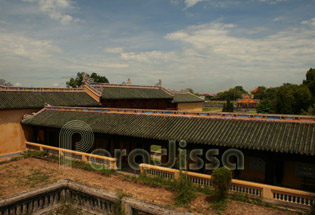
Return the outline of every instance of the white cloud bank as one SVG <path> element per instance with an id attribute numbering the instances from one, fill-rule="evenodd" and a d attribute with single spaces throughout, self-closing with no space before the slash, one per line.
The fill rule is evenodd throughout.
<path id="1" fill-rule="evenodd" d="M 186 9 L 194 6 L 198 3 L 204 1 L 202 0 L 185 0 L 184 2 L 186 6 L 185 7 Z"/>
<path id="2" fill-rule="evenodd" d="M 267 85 L 277 85 L 287 82 L 297 83 L 302 81 L 308 68 L 314 66 L 315 52 L 315 29 L 311 28 L 305 28 L 305 24 L 313 26 L 314 19 L 304 21 L 299 27 L 291 27 L 283 31 L 267 36 L 255 38 L 244 37 L 250 29 L 241 28 L 233 24 L 226 24 L 218 22 L 213 22 L 206 24 L 194 25 L 178 31 L 165 35 L 165 39 L 181 44 L 182 49 L 167 51 L 160 51 L 156 50 L 147 52 L 137 52 L 122 53 L 121 58 L 128 61 L 130 64 L 138 62 L 149 65 L 157 70 L 166 72 L 160 74 L 164 79 L 173 80 L 181 80 L 190 82 L 190 78 L 194 77 L 195 87 L 201 89 L 206 89 L 206 81 L 210 84 L 218 85 L 221 80 L 231 80 L 231 83 L 242 84 L 248 87 L 256 87 L 259 83 Z"/>
<path id="3" fill-rule="evenodd" d="M 65 25 L 69 24 L 72 22 L 79 22 L 80 20 L 79 18 L 75 18 L 68 14 L 66 14 L 66 11 L 73 8 L 73 4 L 71 0 L 22 0 L 23 2 L 36 3 L 37 3 L 40 11 L 47 14 L 51 19 L 58 21 L 62 24 Z"/>

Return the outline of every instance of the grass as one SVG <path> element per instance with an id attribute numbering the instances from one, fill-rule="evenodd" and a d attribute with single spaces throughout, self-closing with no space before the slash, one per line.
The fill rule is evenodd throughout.
<path id="1" fill-rule="evenodd" d="M 43 159 L 54 162 L 59 162 L 62 166 L 63 164 L 71 166 L 75 168 L 96 172 L 106 176 L 110 176 L 110 175 L 115 173 L 115 171 L 111 169 L 108 169 L 105 165 L 97 164 L 92 164 L 98 169 L 94 169 L 89 163 L 73 159 L 72 160 L 65 157 L 60 157 L 60 158 L 54 155 L 48 155 L 46 151 L 40 151 L 42 152 L 34 151 L 29 151 L 21 158 L 26 158 L 33 157 Z"/>
<path id="2" fill-rule="evenodd" d="M 196 189 L 192 182 L 188 180 L 188 179 L 185 174 L 181 174 L 178 182 L 175 182 L 175 184 L 176 198 L 175 196 L 176 205 L 181 206 L 187 206 L 192 200 L 196 195 L 195 193 Z"/>
<path id="3" fill-rule="evenodd" d="M 222 110 L 222 107 L 203 107 L 202 110 L 203 112 L 207 112 L 212 111 Z"/>
<path id="4" fill-rule="evenodd" d="M 206 102 L 209 103 L 216 103 L 225 104 L 226 102 L 226 100 L 217 100 L 219 101 L 214 100 L 210 100 Z M 231 103 L 234 103 L 236 101 L 231 101 Z"/>
<path id="5" fill-rule="evenodd" d="M 22 183 L 24 183 L 24 185 L 29 185 L 31 187 L 35 187 L 35 185 L 45 183 L 50 179 L 51 174 L 46 173 L 41 170 L 42 169 L 32 169 L 31 172 L 32 170 L 31 174 L 26 177 L 22 179 Z"/>
<path id="6" fill-rule="evenodd" d="M 198 191 L 204 190 L 204 193 L 210 193 L 209 188 L 205 189 L 195 187 L 192 182 L 187 179 L 185 175 L 181 174 L 179 182 L 168 178 L 158 177 L 154 177 L 143 175 L 138 176 L 140 177 L 130 177 L 129 175 L 129 179 L 140 182 L 144 183 L 149 186 L 154 187 L 162 187 L 170 190 L 175 192 L 176 193 L 175 198 L 175 204 L 178 206 L 187 206 L 192 200 L 195 196 L 195 192 Z"/>

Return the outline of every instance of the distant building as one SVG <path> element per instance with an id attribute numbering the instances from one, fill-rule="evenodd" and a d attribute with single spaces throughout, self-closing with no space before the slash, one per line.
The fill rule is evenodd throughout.
<path id="1" fill-rule="evenodd" d="M 244 95 L 242 99 L 238 99 L 237 102 L 237 111 L 245 111 L 256 110 L 256 107 L 259 102 L 259 100 L 258 99 L 254 99 L 254 96 L 252 96 L 248 94 Z"/>

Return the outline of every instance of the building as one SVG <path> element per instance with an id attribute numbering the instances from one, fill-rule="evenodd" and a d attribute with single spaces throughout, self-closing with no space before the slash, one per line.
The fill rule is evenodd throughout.
<path id="1" fill-rule="evenodd" d="M 183 92 L 169 91 L 159 86 L 147 86 L 135 85 L 127 84 L 129 85 L 106 84 L 91 84 L 91 87 L 101 92 L 101 102 L 103 107 L 122 108 L 149 109 L 175 110 L 190 111 L 202 111 L 202 105 L 204 100 L 188 92 Z"/>
<path id="2" fill-rule="evenodd" d="M 140 148 L 150 152 L 151 145 L 159 145 L 163 148 L 168 148 L 170 140 L 175 142 L 178 149 L 180 140 L 184 140 L 188 143 L 185 148 L 189 154 L 193 149 L 201 149 L 205 152 L 211 149 L 218 149 L 220 153 L 215 155 L 219 160 L 225 151 L 232 148 L 240 150 L 244 154 L 245 170 L 234 170 L 234 178 L 313 191 L 315 190 L 315 167 L 314 163 L 315 149 L 315 117 L 309 116 L 275 115 L 253 114 L 190 112 L 200 109 L 201 100 L 194 95 L 180 92 L 172 93 L 159 87 L 127 86 L 115 86 L 111 85 L 91 86 L 87 84 L 78 89 L 55 88 L 0 87 L 0 143 L 1 147 L 0 154 L 6 154 L 26 150 L 26 141 L 59 147 L 59 136 L 60 130 L 65 124 L 74 120 L 79 120 L 89 125 L 92 129 L 95 137 L 89 152 L 99 148 L 105 149 L 113 155 L 115 149 L 126 149 L 127 155 L 134 149 Z M 76 144 L 82 137 L 73 134 L 71 149 L 76 150 Z M 199 157 L 206 162 L 209 162 L 204 154 Z M 162 161 L 166 163 L 167 157 L 162 155 Z M 207 172 L 203 166 L 198 172 Z M 124 156 L 123 161 L 125 165 L 128 157 Z"/>
<path id="3" fill-rule="evenodd" d="M 248 94 L 247 94 L 245 95 L 244 95 L 242 99 L 237 99 L 236 104 L 237 102 L 237 110 L 240 111 L 255 111 L 256 109 L 256 107 L 259 102 L 259 100 L 253 98 L 255 97 Z"/>
<path id="4" fill-rule="evenodd" d="M 0 127 L 1 131 L 0 138 L 0 146 L 1 144 L 0 155 L 25 150 L 25 141 L 24 132 L 19 122 L 25 114 L 31 114 L 36 112 L 43 108 L 45 104 L 54 106 L 77 107 L 105 107 L 124 108 L 147 109 L 175 110 L 188 111 L 202 111 L 202 106 L 203 100 L 191 94 L 174 95 L 165 89 L 160 87 L 150 86 L 146 86 L 128 85 L 130 86 L 107 84 L 98 84 L 90 85 L 86 83 L 79 88 L 43 88 L 21 87 L 8 87 L 0 86 Z"/>
<path id="5" fill-rule="evenodd" d="M 37 133 L 44 133 L 43 144 L 59 147 L 59 140 L 58 135 L 63 125 L 72 120 L 80 120 L 90 125 L 95 133 L 95 141 L 89 152 L 99 148 L 105 149 L 113 155 L 115 149 L 126 149 L 127 155 L 134 149 L 140 148 L 150 152 L 150 145 L 159 145 L 163 148 L 168 148 L 169 140 L 176 141 L 178 149 L 180 140 L 184 140 L 188 143 L 185 148 L 189 154 L 194 149 L 201 149 L 205 152 L 210 149 L 218 149 L 220 153 L 216 156 L 219 160 L 225 151 L 232 148 L 240 150 L 244 154 L 245 170 L 234 170 L 234 178 L 251 181 L 306 190 L 310 191 L 315 189 L 315 167 L 314 163 L 315 149 L 315 117 L 299 116 L 251 115 L 237 114 L 233 115 L 227 114 L 196 113 L 171 111 L 125 110 L 102 108 L 70 108 L 46 107 L 35 115 L 25 118 L 21 123 L 29 130 L 33 131 L 28 140 L 37 142 L 38 138 Z M 197 172 L 207 172 L 203 167 Z M 205 154 L 199 157 L 206 161 Z M 122 160 L 126 162 L 126 155 Z M 167 161 L 165 156 L 162 161 Z"/>

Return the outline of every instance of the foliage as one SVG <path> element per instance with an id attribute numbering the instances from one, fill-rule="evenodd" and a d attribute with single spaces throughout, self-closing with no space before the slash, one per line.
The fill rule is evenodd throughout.
<path id="1" fill-rule="evenodd" d="M 82 72 L 78 72 L 75 78 L 70 78 L 70 80 L 66 82 L 67 87 L 70 88 L 75 88 L 80 87 L 83 83 L 83 75 L 86 74 L 87 76 L 88 77 L 92 79 L 94 83 L 109 83 L 108 79 L 104 76 L 97 75 L 96 73 L 93 73 L 90 75 L 86 73 Z"/>
<path id="2" fill-rule="evenodd" d="M 214 188 L 216 193 L 216 199 L 221 200 L 225 198 L 231 182 L 232 178 L 232 172 L 228 169 L 226 167 L 222 167 L 214 170 L 212 174 Z"/>
<path id="3" fill-rule="evenodd" d="M 195 196 L 195 193 L 196 189 L 193 184 L 190 180 L 188 180 L 187 176 L 181 173 L 179 181 L 177 182 L 175 187 L 176 191 L 176 198 L 175 196 L 176 203 L 177 205 L 184 206 L 188 205 Z"/>
<path id="4" fill-rule="evenodd" d="M 261 101 L 259 105 L 257 105 L 257 112 L 260 113 L 288 114 L 305 114 L 312 111 L 311 107 L 313 99 L 312 100 L 312 95 L 310 91 L 307 86 L 303 85 L 287 84 L 283 84 L 282 86 L 275 88 L 268 88 L 265 94 L 266 98 Z"/>
<path id="5" fill-rule="evenodd" d="M 257 112 L 260 113 L 286 114 L 309 114 L 314 115 L 315 113 L 315 77 L 315 69 L 311 68 L 306 74 L 306 80 L 304 80 L 302 85 L 298 85 L 294 84 L 286 83 L 279 87 L 269 88 L 266 89 L 264 86 L 260 86 L 257 91 L 254 95 L 256 99 L 261 99 L 260 105 L 257 105 Z"/>
<path id="6" fill-rule="evenodd" d="M 239 98 L 243 98 L 242 97 L 243 94 L 247 94 L 247 91 L 244 90 L 242 86 L 237 86 L 235 87 L 223 92 L 219 92 L 214 98 L 216 100 L 225 100 L 229 99 L 231 100 L 235 100 Z"/>
<path id="7" fill-rule="evenodd" d="M 71 202 L 61 202 L 58 207 L 49 213 L 51 215 L 60 215 L 64 214 L 71 215 L 79 215 L 83 214 L 82 210 L 74 206 L 75 205 Z"/>
<path id="8" fill-rule="evenodd" d="M 194 94 L 194 90 L 191 88 L 186 88 L 186 91 L 187 89 L 190 93 Z"/>
<path id="9" fill-rule="evenodd" d="M 164 187 L 171 190 L 174 190 L 176 186 L 176 181 L 167 178 L 159 177 L 152 177 L 144 175 L 141 175 L 135 180 L 143 182 L 148 185 L 152 187 Z"/>
<path id="10" fill-rule="evenodd" d="M 195 197 L 195 193 L 197 189 L 193 184 L 192 182 L 187 179 L 186 175 L 180 173 L 180 177 L 178 181 L 166 178 L 160 177 L 155 177 L 143 175 L 141 175 L 137 178 L 134 179 L 137 181 L 143 182 L 146 184 L 152 187 L 164 187 L 164 188 L 172 190 L 176 192 L 175 200 L 177 205 L 181 206 L 185 206 L 190 203 L 193 198 Z M 208 188 L 205 189 L 199 188 L 198 191 L 202 191 L 204 193 L 211 193 L 211 190 Z"/>
<path id="11" fill-rule="evenodd" d="M 124 215 L 125 213 L 125 211 L 122 203 L 122 199 L 125 197 L 131 196 L 130 195 L 126 193 L 122 190 L 119 190 L 117 193 L 118 200 L 117 201 L 115 204 L 115 215 Z"/>
<path id="12" fill-rule="evenodd" d="M 307 71 L 306 76 L 306 80 L 303 81 L 303 85 L 306 85 L 308 87 L 312 94 L 315 99 L 315 68 L 311 68 Z"/>
<path id="13" fill-rule="evenodd" d="M 228 203 L 228 199 L 224 198 L 226 199 L 216 199 L 216 200 L 212 202 L 212 207 L 213 209 L 218 211 L 222 211 L 227 207 Z"/>
<path id="14" fill-rule="evenodd" d="M 223 112 L 234 112 L 234 107 L 233 103 L 231 103 L 229 98 L 228 97 L 226 104 L 224 104 L 222 111 Z"/>
<path id="15" fill-rule="evenodd" d="M 258 86 L 257 88 L 257 92 L 253 93 L 254 94 L 254 98 L 256 99 L 260 99 L 261 100 L 266 98 L 267 96 L 266 87 L 262 86 Z"/>
<path id="16" fill-rule="evenodd" d="M 276 98 L 271 102 L 273 102 L 274 110 L 275 113 L 284 114 L 301 114 L 303 110 L 307 110 L 308 108 L 312 103 L 312 95 L 310 91 L 306 86 L 302 85 L 298 86 L 298 85 L 289 84 L 291 85 L 284 85 L 278 88 L 276 92 Z"/>
<path id="17" fill-rule="evenodd" d="M 1 79 L 0 80 L 0 85 L 5 86 L 13 86 L 11 83 L 6 81 L 7 80 Z"/>
<path id="18" fill-rule="evenodd" d="M 262 99 L 259 104 L 258 104 L 256 108 L 258 114 L 259 113 L 272 113 L 272 106 L 271 102 L 267 99 Z"/>

